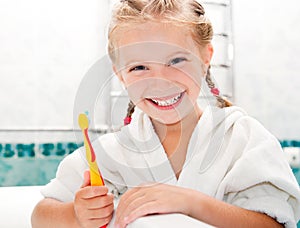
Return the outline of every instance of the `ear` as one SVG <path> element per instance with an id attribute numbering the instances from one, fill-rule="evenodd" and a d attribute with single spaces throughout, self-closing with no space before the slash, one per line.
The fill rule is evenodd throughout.
<path id="1" fill-rule="evenodd" d="M 211 43 L 207 44 L 206 44 L 202 52 L 202 56 L 204 63 L 207 67 L 209 66 L 213 55 L 214 49 L 213 51 L 213 47 Z"/>

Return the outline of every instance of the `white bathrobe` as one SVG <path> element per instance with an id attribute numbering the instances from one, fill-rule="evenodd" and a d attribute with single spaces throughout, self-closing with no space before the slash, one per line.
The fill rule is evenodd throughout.
<path id="1" fill-rule="evenodd" d="M 129 188 L 149 182 L 160 182 L 194 189 L 234 205 L 248 209 L 268 214 L 287 227 L 296 227 L 296 223 L 300 217 L 300 193 L 299 186 L 286 160 L 278 140 L 272 135 L 258 122 L 249 116 L 239 107 L 220 108 L 208 106 L 196 126 L 189 143 L 186 158 L 181 174 L 177 180 L 171 165 L 148 116 L 141 112 L 134 112 L 132 124 L 123 127 L 120 131 L 101 136 L 93 142 L 99 168 L 105 180 L 106 184 L 114 194 L 122 194 Z M 56 178 L 43 188 L 42 193 L 45 197 L 49 197 L 64 201 L 72 201 L 76 192 L 82 184 L 84 171 L 88 168 L 84 148 L 80 148 L 64 159 L 58 167 Z"/>

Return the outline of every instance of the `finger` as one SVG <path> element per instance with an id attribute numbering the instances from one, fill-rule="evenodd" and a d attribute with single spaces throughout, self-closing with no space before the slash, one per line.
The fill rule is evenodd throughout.
<path id="1" fill-rule="evenodd" d="M 116 212 L 116 219 L 122 214 L 124 210 L 127 206 L 129 204 L 130 200 L 135 198 L 140 197 L 141 193 L 141 188 L 137 187 L 136 188 L 128 190 L 128 191 L 124 193 L 120 199 Z"/>
<path id="2" fill-rule="evenodd" d="M 98 219 L 94 219 L 90 220 L 90 221 L 94 222 L 92 223 L 96 225 L 90 226 L 87 227 L 101 227 L 108 224 L 112 219 L 113 215 L 113 212 L 112 214 L 104 218 Z"/>
<path id="3" fill-rule="evenodd" d="M 97 209 L 105 207 L 111 204 L 113 204 L 114 196 L 113 194 L 109 193 L 108 194 L 103 196 L 92 198 L 88 200 L 86 200 L 87 207 L 90 209 Z"/>
<path id="4" fill-rule="evenodd" d="M 119 204 L 120 208 L 125 205 L 126 205 L 128 201 L 129 202 L 132 198 L 137 197 L 141 194 L 142 194 L 142 189 L 144 188 L 140 187 L 135 187 L 135 188 L 128 190 L 121 196 L 118 206 Z"/>
<path id="5" fill-rule="evenodd" d="M 113 212 L 112 214 L 104 218 L 101 218 L 89 219 L 84 222 L 84 227 L 101 227 L 109 223 L 111 220 L 113 216 Z"/>
<path id="6" fill-rule="evenodd" d="M 134 210 L 127 216 L 121 222 L 121 227 L 124 226 L 124 227 L 129 224 L 136 220 L 138 218 L 142 217 L 146 215 L 153 214 L 157 213 L 157 208 L 158 206 L 156 201 L 150 201 L 142 205 Z"/>
<path id="7" fill-rule="evenodd" d="M 88 186 L 92 185 L 91 184 L 90 179 L 90 174 L 89 170 L 86 170 L 84 173 L 84 178 L 83 182 L 81 186 L 81 188 Z"/>
<path id="8" fill-rule="evenodd" d="M 111 204 L 107 206 L 99 209 L 89 209 L 87 212 L 87 214 L 88 218 L 93 219 L 103 219 L 111 215 L 112 213 L 113 215 L 114 206 L 115 205 Z"/>
<path id="9" fill-rule="evenodd" d="M 141 207 L 141 206 L 150 202 L 154 200 L 150 197 L 146 197 L 146 195 L 142 195 L 144 196 L 138 197 L 136 198 L 131 201 L 127 206 L 119 215 L 116 219 L 116 221 L 117 223 L 128 216 L 131 212 L 136 210 L 136 209 Z"/>
<path id="10" fill-rule="evenodd" d="M 106 195 L 108 192 L 108 188 L 105 186 L 89 186 L 82 188 L 79 192 L 79 197 L 83 199 L 89 199 L 97 197 Z"/>
<path id="11" fill-rule="evenodd" d="M 119 223 L 119 220 L 125 217 L 130 211 L 130 210 L 134 209 L 140 205 L 141 204 L 150 200 L 151 200 L 151 197 L 146 197 L 146 190 L 144 189 L 138 189 L 140 190 L 135 192 L 126 199 L 126 201 L 119 203 L 119 204 L 116 211 L 116 220 L 115 218 L 116 223 Z"/>

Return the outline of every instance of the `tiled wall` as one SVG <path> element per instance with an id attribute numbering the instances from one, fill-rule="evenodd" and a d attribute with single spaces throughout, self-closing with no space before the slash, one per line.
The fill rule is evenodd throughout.
<path id="1" fill-rule="evenodd" d="M 21 144 L 23 143 L 14 144 L 8 143 L 4 144 L 0 144 L 0 186 L 20 186 L 43 185 L 49 182 L 55 175 L 58 164 L 65 156 L 71 153 L 80 146 L 83 146 L 74 142 L 60 142 L 56 143 L 47 143 L 37 144 L 33 143 L 29 144 Z"/>
<path id="2" fill-rule="evenodd" d="M 287 160 L 288 160 L 291 166 L 293 172 L 300 186 L 300 141 L 296 140 L 281 140 L 280 142 L 284 152 L 286 153 Z"/>

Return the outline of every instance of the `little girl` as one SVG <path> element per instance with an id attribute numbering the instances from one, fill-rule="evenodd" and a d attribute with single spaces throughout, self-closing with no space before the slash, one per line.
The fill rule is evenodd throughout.
<path id="1" fill-rule="evenodd" d="M 105 180 L 106 187 L 90 186 L 87 162 L 82 148 L 65 158 L 60 165 L 55 179 L 43 188 L 42 192 L 45 197 L 36 207 L 32 216 L 32 227 L 100 227 L 110 222 L 114 211 L 113 196 L 117 197 L 119 202 L 115 211 L 115 227 L 124 227 L 138 218 L 150 214 L 181 213 L 217 227 L 295 227 L 300 215 L 300 195 L 299 188 L 277 140 L 254 119 L 246 115 L 242 109 L 233 106 L 226 100 L 222 98 L 210 76 L 210 63 L 213 52 L 211 41 L 213 33 L 211 25 L 205 16 L 203 7 L 194 0 L 124 0 L 116 5 L 109 29 L 109 53 L 115 73 L 127 90 L 131 100 L 125 121 L 127 125 L 119 131 L 101 136 L 93 143 L 98 165 Z M 204 79 L 217 101 L 217 107 L 209 106 L 203 110 L 196 102 Z"/>

